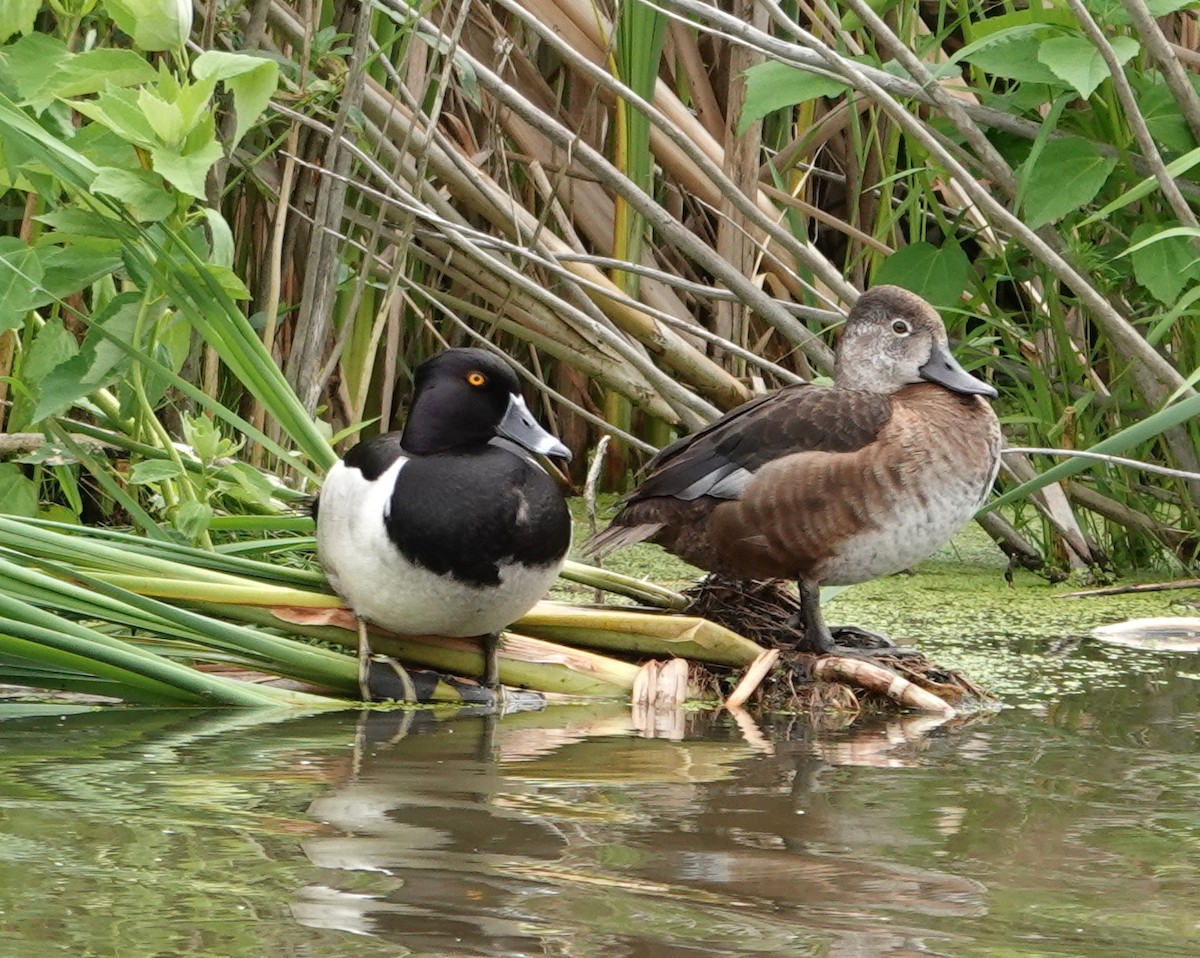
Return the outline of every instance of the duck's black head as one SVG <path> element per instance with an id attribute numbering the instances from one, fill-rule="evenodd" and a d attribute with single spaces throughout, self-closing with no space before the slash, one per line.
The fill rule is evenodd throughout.
<path id="1" fill-rule="evenodd" d="M 516 375 L 508 364 L 488 351 L 476 348 L 452 348 L 433 356 L 418 367 L 415 374 L 413 399 L 401 440 L 402 447 L 411 454 L 424 455 L 478 447 L 498 437 L 509 440 L 534 453 L 570 459 L 571 453 L 562 443 L 538 424 L 525 404 Z"/>

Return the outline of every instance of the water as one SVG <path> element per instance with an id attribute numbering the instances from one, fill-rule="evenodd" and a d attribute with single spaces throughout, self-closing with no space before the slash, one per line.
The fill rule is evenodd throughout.
<path id="1" fill-rule="evenodd" d="M 572 707 L 503 719 L 388 712 L 289 717 L 234 712 L 3 710 L 0 725 L 0 955 L 10 958 L 57 956 L 366 958 L 498 956 L 673 958 L 677 956 L 819 956 L 823 958 L 1193 956 L 1200 954 L 1200 761 L 1200 657 L 1023 641 L 1028 682 L 1007 674 L 1006 709 L 949 724 L 917 716 L 875 725 L 690 715 L 682 742 L 638 737 L 622 707 Z M 1062 676 L 1094 674 L 1101 680 L 1064 686 Z"/>

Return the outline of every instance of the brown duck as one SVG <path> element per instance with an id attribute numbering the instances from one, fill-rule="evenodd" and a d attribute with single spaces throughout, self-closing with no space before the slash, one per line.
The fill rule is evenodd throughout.
<path id="1" fill-rule="evenodd" d="M 937 312 L 919 296 L 897 287 L 880 285 L 863 294 L 851 310 L 836 351 L 834 386 L 794 385 L 741 405 L 700 431 L 666 447 L 647 465 L 647 474 L 608 527 L 590 542 L 589 550 L 599 555 L 648 539 L 702 569 L 743 578 L 794 578 L 798 581 L 805 648 L 822 653 L 837 648 L 820 611 L 820 586 L 856 583 L 904 570 L 934 553 L 974 516 L 986 499 L 998 470 L 1001 435 L 998 421 L 985 397 L 996 397 L 995 389 L 966 372 L 950 353 L 945 328 Z"/>

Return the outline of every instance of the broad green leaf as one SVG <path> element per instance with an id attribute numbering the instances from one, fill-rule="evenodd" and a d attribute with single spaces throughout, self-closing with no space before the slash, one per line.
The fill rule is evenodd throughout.
<path id="1" fill-rule="evenodd" d="M 278 65 L 273 61 L 256 56 L 218 51 L 205 51 L 193 62 L 192 73 L 199 80 L 211 78 L 223 81 L 225 88 L 232 94 L 236 113 L 236 127 L 232 146 L 237 144 L 266 107 L 278 86 Z"/>
<path id="2" fill-rule="evenodd" d="M 149 348 L 150 353 L 160 366 L 145 369 L 145 392 L 150 405 L 158 405 L 172 383 L 172 376 L 177 375 L 191 351 L 192 337 L 190 325 L 176 313 L 168 313 L 156 324 L 153 343 Z"/>
<path id="3" fill-rule="evenodd" d="M 1160 225 L 1145 223 L 1136 228 L 1131 237 L 1133 245 L 1130 255 L 1136 280 L 1161 302 L 1167 305 L 1174 305 L 1184 288 L 1194 283 L 1200 271 L 1197 261 L 1197 251 L 1192 239 L 1185 235 L 1167 235 L 1147 245 L 1141 242 L 1164 232 Z"/>
<path id="4" fill-rule="evenodd" d="M 37 516 L 39 497 L 36 483 L 24 475 L 20 466 L 14 463 L 0 463 L 0 513 L 32 518 Z"/>
<path id="5" fill-rule="evenodd" d="M 840 22 L 841 28 L 846 31 L 856 31 L 862 29 L 864 25 L 862 18 L 855 12 L 847 9 L 841 13 Z M 876 15 L 882 16 L 896 6 L 899 0 L 865 0 L 865 5 L 871 9 Z"/>
<path id="6" fill-rule="evenodd" d="M 1037 57 L 1040 45 L 1049 35 L 1049 30 L 1043 23 L 1033 23 L 1014 27 L 988 35 L 964 48 L 952 58 L 955 62 L 965 60 L 987 73 L 997 77 L 1061 87 L 1063 82 Z"/>
<path id="7" fill-rule="evenodd" d="M 121 29 L 131 37 L 136 47 L 149 52 L 180 49 L 186 41 L 190 33 L 192 24 L 192 0 L 105 0 L 108 13 Z"/>
<path id="8" fill-rule="evenodd" d="M 159 96 L 152 89 L 144 88 L 138 91 L 138 105 L 159 142 L 173 148 L 179 146 L 189 129 L 185 127 L 183 114 L 179 106 Z"/>
<path id="9" fill-rule="evenodd" d="M 193 542 L 199 539 L 207 529 L 213 517 L 213 508 L 206 503 L 190 501 L 181 504 L 176 511 L 172 521 L 177 530 Z"/>
<path id="10" fill-rule="evenodd" d="M 1164 148 L 1179 154 L 1187 153 L 1198 145 L 1180 111 L 1174 96 L 1166 84 L 1150 75 L 1134 73 L 1130 79 L 1134 86 L 1138 104 L 1153 138 Z M 1192 84 L 1200 93 L 1200 77 L 1188 74 Z"/>
<path id="11" fill-rule="evenodd" d="M 211 265 L 206 268 L 206 274 L 218 283 L 227 295 L 234 300 L 246 300 L 250 298 L 250 293 L 243 280 L 231 268 L 217 265 Z"/>
<path id="12" fill-rule="evenodd" d="M 1147 0 L 1146 5 L 1154 18 L 1161 18 L 1180 10 L 1196 7 L 1196 0 Z"/>
<path id="13" fill-rule="evenodd" d="M 118 198 L 127 206 L 134 218 L 141 222 L 157 222 L 170 215 L 176 208 L 176 197 L 165 189 L 162 177 L 143 170 L 136 171 L 107 167 L 100 170 L 92 186 L 93 191 Z"/>
<path id="14" fill-rule="evenodd" d="M 20 376 L 27 389 L 21 392 L 15 400 L 9 428 L 15 431 L 25 429 L 41 421 L 36 415 L 34 408 L 48 378 L 57 367 L 77 355 L 79 348 L 74 335 L 65 329 L 60 319 L 56 317 L 47 321 L 38 332 L 21 365 Z"/>
<path id="15" fill-rule="evenodd" d="M 211 246 L 211 253 L 210 260 L 213 264 L 222 266 L 227 268 L 232 266 L 235 247 L 232 231 L 223 216 L 216 210 L 206 206 L 202 211 L 208 223 Z"/>
<path id="16" fill-rule="evenodd" d="M 221 475 L 234 480 L 224 490 L 226 494 L 240 501 L 266 506 L 271 502 L 274 491 L 272 484 L 261 472 L 246 463 L 234 462 L 221 469 Z"/>
<path id="17" fill-rule="evenodd" d="M 1045 39 L 1038 48 L 1038 60 L 1044 64 L 1060 79 L 1071 85 L 1086 100 L 1110 74 L 1109 68 L 1099 50 L 1087 39 L 1078 34 Z M 1127 36 L 1119 35 L 1111 38 L 1110 43 L 1122 65 L 1136 55 L 1140 47 L 1137 41 Z"/>
<path id="18" fill-rule="evenodd" d="M 78 237 L 82 240 L 107 239 L 133 243 L 135 239 L 129 227 L 124 222 L 94 211 L 71 207 L 65 207 L 36 217 L 38 221 L 52 227 L 65 237 Z"/>
<path id="19" fill-rule="evenodd" d="M 14 237 L 0 237 L 0 331 L 18 328 L 24 323 L 29 310 L 35 308 L 42 299 L 41 284 L 43 270 L 38 251 Z"/>
<path id="20" fill-rule="evenodd" d="M 1118 161 L 1114 158 L 1102 156 L 1090 142 L 1078 137 L 1066 137 L 1049 141 L 1033 165 L 1023 164 L 1020 169 L 1024 214 L 1027 224 L 1034 229 L 1055 221 L 1069 213 L 1083 208 L 1097 196 Z"/>
<path id="21" fill-rule="evenodd" d="M 963 29 L 970 43 L 955 55 L 955 60 L 972 51 L 989 38 L 1009 38 L 1020 35 L 1017 31 L 1026 28 L 1036 31 L 1053 24 L 1071 28 L 1078 27 L 1073 13 L 1062 5 L 1040 7 L 1035 11 L 1027 7 L 995 15 L 991 9 L 984 19 L 966 22 Z"/>
<path id="22" fill-rule="evenodd" d="M 44 294 L 38 301 L 38 307 L 83 290 L 101 277 L 115 272 L 121 268 L 121 255 L 112 242 L 89 238 L 82 242 L 63 245 L 48 245 L 49 242 L 59 243 L 65 238 L 56 232 L 46 236 L 47 245 L 38 245 L 43 270 L 42 287 Z"/>
<path id="23" fill-rule="evenodd" d="M 960 305 L 962 294 L 967 285 L 970 272 L 970 261 L 957 243 L 948 242 L 939 248 L 922 240 L 899 249 L 881 264 L 873 279 L 874 284 L 890 284 L 900 286 L 920 295 L 938 308 L 952 308 Z"/>
<path id="24" fill-rule="evenodd" d="M 23 105 L 33 104 L 36 109 L 42 109 L 53 99 L 53 94 L 47 92 L 59 64 L 72 56 L 70 50 L 61 40 L 44 33 L 30 33 L 4 48 L 3 55 L 0 59 L 0 70 L 14 85 L 17 97 Z"/>
<path id="25" fill-rule="evenodd" d="M 154 68 L 140 55 L 130 50 L 98 48 L 62 60 L 50 78 L 47 91 L 58 97 L 65 98 L 101 92 L 111 87 L 130 87 L 151 81 L 156 75 Z"/>
<path id="26" fill-rule="evenodd" d="M 205 198 L 205 180 L 210 169 L 223 155 L 223 148 L 214 138 L 208 145 L 193 153 L 183 154 L 164 147 L 150 150 L 153 168 L 174 187 L 191 196 L 201 199 Z"/>
<path id="27" fill-rule="evenodd" d="M 743 132 L 750 124 L 776 110 L 788 107 L 820 97 L 840 95 L 850 89 L 846 84 L 778 61 L 768 61 L 745 70 L 746 95 L 739 124 L 739 133 Z"/>
<path id="28" fill-rule="evenodd" d="M 44 371 L 37 378 L 27 377 L 36 390 L 37 401 L 30 418 L 36 423 L 63 413 L 73 405 L 123 375 L 131 364 L 125 353 L 94 329 L 89 329 L 82 346 L 68 351 L 63 359 Z M 92 317 L 91 324 L 104 326 L 111 334 L 132 342 L 142 301 L 137 294 L 127 293 L 111 301 L 102 312 Z M 72 337 L 71 346 L 76 346 Z"/>
<path id="29" fill-rule="evenodd" d="M 139 92 L 127 89 L 112 89 L 91 100 L 71 100 L 71 106 L 86 117 L 102 124 L 123 138 L 138 146 L 148 149 L 157 145 L 159 141 L 154 128 L 139 102 Z"/>
<path id="30" fill-rule="evenodd" d="M 215 422 L 211 417 L 203 415 L 190 416 L 184 415 L 181 422 L 185 442 L 191 447 L 197 458 L 206 463 L 211 463 L 218 458 L 229 454 L 234 448 L 234 444 L 223 437 Z"/>
<path id="31" fill-rule="evenodd" d="M 216 86 L 216 78 L 209 77 L 200 79 L 193 83 L 183 85 L 175 95 L 173 101 L 182 116 L 185 135 L 195 129 L 205 118 L 210 117 L 214 109 L 213 98 Z"/>
<path id="32" fill-rule="evenodd" d="M 0 5 L 0 44 L 15 34 L 29 34 L 33 32 L 36 15 L 41 6 L 41 0 L 4 0 Z"/>
<path id="33" fill-rule="evenodd" d="M 1145 178 L 1120 196 L 1080 223 L 1081 227 L 1097 221 L 1105 219 L 1117 210 L 1158 190 L 1158 179 L 1153 175 Z M 1173 177 L 1178 177 L 1188 172 L 1200 162 L 1200 148 L 1196 148 L 1166 165 L 1166 170 Z"/>
<path id="34" fill-rule="evenodd" d="M 176 479 L 183 473 L 182 467 L 173 460 L 162 460 L 154 459 L 139 462 L 133 465 L 129 474 L 128 481 L 132 484 L 147 484 Z"/>

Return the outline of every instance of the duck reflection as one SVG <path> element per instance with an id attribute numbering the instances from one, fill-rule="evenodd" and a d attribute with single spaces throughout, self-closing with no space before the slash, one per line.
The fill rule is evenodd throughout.
<path id="1" fill-rule="evenodd" d="M 927 717 L 831 731 L 747 728 L 747 718 L 691 713 L 682 741 L 636 737 L 627 707 L 556 710 L 548 714 L 436 720 L 427 713 L 368 713 L 361 721 L 354 773 L 314 801 L 308 813 L 338 831 L 307 838 L 303 851 L 323 875 L 292 904 L 296 919 L 307 925 L 378 936 L 418 954 L 659 956 L 705 954 L 929 955 L 929 941 L 946 935 L 919 925 L 923 918 L 982 913 L 985 889 L 978 883 L 917 862 L 922 830 L 936 828 L 936 821 L 914 822 L 879 805 L 864 821 L 862 804 L 844 805 L 828 782 L 854 763 L 894 769 L 918 761 L 935 722 Z M 877 832 L 871 843 L 889 854 L 869 854 L 861 842 L 865 822 Z"/>

